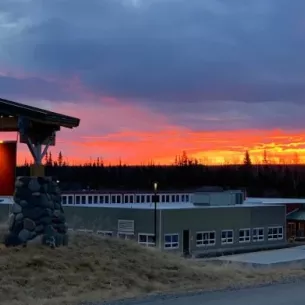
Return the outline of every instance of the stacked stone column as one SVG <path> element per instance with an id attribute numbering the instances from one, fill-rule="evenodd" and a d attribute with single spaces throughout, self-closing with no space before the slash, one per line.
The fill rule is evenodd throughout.
<path id="1" fill-rule="evenodd" d="M 16 181 L 14 200 L 9 217 L 9 232 L 5 238 L 5 242 L 6 246 L 26 245 L 28 241 L 41 236 L 41 243 L 53 248 L 66 245 L 68 244 L 67 225 L 66 226 L 64 211 L 61 204 L 61 193 L 57 183 L 48 177 L 18 177 Z"/>

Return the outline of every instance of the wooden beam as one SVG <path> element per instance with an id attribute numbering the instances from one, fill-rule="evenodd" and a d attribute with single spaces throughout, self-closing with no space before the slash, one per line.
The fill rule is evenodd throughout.
<path id="1" fill-rule="evenodd" d="M 18 119 L 15 117 L 0 117 L 0 132 L 17 132 L 18 130 Z"/>
<path id="2" fill-rule="evenodd" d="M 30 175 L 36 177 L 44 177 L 45 175 L 45 169 L 44 165 L 38 164 L 34 164 L 30 166 Z"/>

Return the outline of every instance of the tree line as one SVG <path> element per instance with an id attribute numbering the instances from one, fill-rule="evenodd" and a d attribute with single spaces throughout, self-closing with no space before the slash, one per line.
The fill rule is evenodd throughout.
<path id="1" fill-rule="evenodd" d="M 248 196 L 257 197 L 305 197 L 305 165 L 299 164 L 271 164 L 268 159 L 266 154 L 261 164 L 253 164 L 251 158 L 250 153 L 246 150 L 242 164 L 226 164 L 218 166 L 211 166 L 202 164 L 198 160 L 191 158 L 184 152 L 176 157 L 172 165 L 156 165 L 152 163 L 145 165 L 133 166 L 129 166 L 120 162 L 116 165 L 104 165 L 102 158 L 95 159 L 79 166 L 69 166 L 64 160 L 63 154 L 61 152 L 54 159 L 51 153 L 47 154 L 44 160 L 46 171 L 46 175 L 51 176 L 60 181 L 61 190 L 78 190 L 82 189 L 101 190 L 111 189 L 122 190 L 152 190 L 153 182 L 158 182 L 158 188 L 161 190 L 193 190 L 205 186 L 219 186 L 225 189 L 242 189 L 246 190 Z M 17 168 L 17 176 L 30 175 L 29 163 L 25 162 L 25 164 Z"/>

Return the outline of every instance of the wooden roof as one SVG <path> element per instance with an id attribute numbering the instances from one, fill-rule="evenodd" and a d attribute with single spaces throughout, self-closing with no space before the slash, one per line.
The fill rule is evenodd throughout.
<path id="1" fill-rule="evenodd" d="M 0 98 L 0 131 L 18 131 L 18 117 L 22 116 L 28 118 L 30 121 L 39 123 L 45 125 L 55 126 L 59 129 L 60 127 L 71 128 L 79 127 L 80 119 L 46 110 L 38 108 L 8 100 Z"/>

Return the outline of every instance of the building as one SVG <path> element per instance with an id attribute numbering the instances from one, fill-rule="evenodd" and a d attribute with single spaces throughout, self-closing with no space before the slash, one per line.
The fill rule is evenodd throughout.
<path id="1" fill-rule="evenodd" d="M 240 191 L 222 191 L 208 192 L 204 191 L 191 194 L 176 193 L 168 194 L 159 194 L 156 210 L 156 244 L 159 249 L 181 252 L 190 252 L 195 255 L 207 254 L 217 252 L 245 250 L 254 250 L 281 246 L 286 244 L 286 209 L 284 205 L 243 204 L 244 194 Z M 133 199 L 136 203 L 95 203 L 94 196 L 109 196 L 109 200 L 113 198 L 117 201 L 116 195 L 106 193 L 102 195 L 91 194 L 86 197 L 87 203 L 82 204 L 82 199 L 72 204 L 65 204 L 65 213 L 71 229 L 87 231 L 109 236 L 114 236 L 126 239 L 132 239 L 146 246 L 155 246 L 154 232 L 155 220 L 155 208 L 153 194 L 133 194 Z M 131 195 L 121 194 L 121 202 L 127 196 Z M 172 199 L 176 202 L 167 202 L 165 198 Z M 148 195 L 148 202 L 144 202 Z M 84 196 L 79 193 L 75 196 Z"/>
<path id="2" fill-rule="evenodd" d="M 257 250 L 284 246 L 286 242 L 286 205 L 253 203 L 244 203 L 244 195 L 243 191 L 200 191 L 192 193 L 184 192 L 160 192 L 156 198 L 153 193 L 135 192 L 91 192 L 63 193 L 63 201 L 66 217 L 70 230 L 93 232 L 98 234 L 126 239 L 131 239 L 145 246 L 157 246 L 160 250 L 172 251 L 180 253 L 189 253 L 200 256 L 207 254 Z M 10 203 L 8 198 L 0 204 L 0 217 L 2 221 L 8 217 Z M 156 225 L 156 243 L 155 240 L 155 223 Z"/>
<path id="3" fill-rule="evenodd" d="M 295 198 L 249 198 L 244 202 L 248 204 L 272 205 L 284 205 L 286 208 L 286 218 L 287 236 L 286 234 L 287 239 L 292 238 L 298 240 L 305 240 L 305 199 Z"/>
<path id="4" fill-rule="evenodd" d="M 246 248 L 255 250 L 261 248 L 283 245 L 286 243 L 285 232 L 286 215 L 284 206 L 267 206 L 253 205 L 247 206 L 243 205 L 213 206 L 200 206 L 187 204 L 185 205 L 161 205 L 157 207 L 157 247 L 163 250 L 175 250 L 180 252 L 189 251 L 194 254 L 216 252 L 233 251 Z M 154 206 L 149 204 L 136 204 L 134 205 L 114 205 L 106 207 L 65 207 L 65 213 L 71 229 L 95 232 L 103 235 L 120 237 L 126 239 L 133 239 L 147 246 L 154 246 Z"/>

